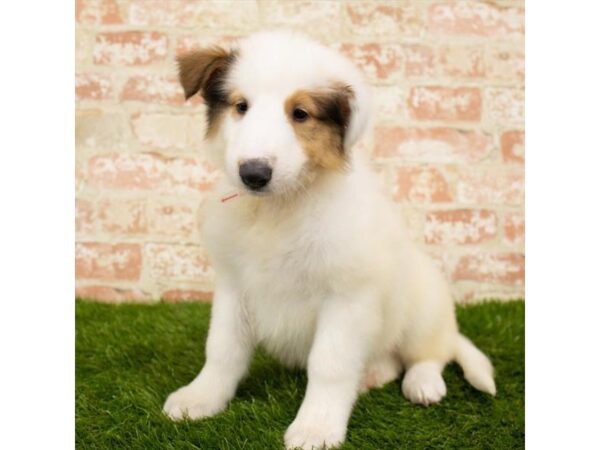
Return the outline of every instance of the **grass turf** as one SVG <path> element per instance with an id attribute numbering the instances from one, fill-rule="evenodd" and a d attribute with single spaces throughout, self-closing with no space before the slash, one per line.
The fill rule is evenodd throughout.
<path id="1" fill-rule="evenodd" d="M 304 372 L 287 370 L 262 352 L 257 352 L 248 376 L 227 410 L 213 418 L 200 421 L 171 422 L 160 413 L 167 394 L 190 381 L 202 367 L 210 306 L 201 304 L 107 305 L 78 301 L 76 307 L 76 446 L 80 449 L 282 449 L 285 429 L 291 423 L 302 400 L 306 379 Z M 494 303 L 458 308 L 457 313 L 462 331 L 490 356 L 496 368 L 498 393 L 495 399 L 480 393 L 468 385 L 458 367 L 454 364 L 446 368 L 444 374 L 449 394 L 440 404 L 426 408 L 410 404 L 402 397 L 398 382 L 360 397 L 352 414 L 344 449 L 507 449 L 524 447 L 524 304 L 520 302 Z"/>

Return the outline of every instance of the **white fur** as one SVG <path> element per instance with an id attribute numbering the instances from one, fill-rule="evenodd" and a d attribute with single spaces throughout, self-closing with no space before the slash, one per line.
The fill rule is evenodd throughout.
<path id="1" fill-rule="evenodd" d="M 259 344 L 287 365 L 307 367 L 309 380 L 303 404 L 284 437 L 288 449 L 338 446 L 345 438 L 347 423 L 359 391 L 383 385 L 399 376 L 402 366 L 407 370 L 402 391 L 410 401 L 426 405 L 440 401 L 447 391 L 441 373 L 447 363 L 455 359 L 464 366 L 466 377 L 478 389 L 495 394 L 492 367 L 486 357 L 458 333 L 451 296 L 446 281 L 429 258 L 411 242 L 395 209 L 379 191 L 378 184 L 366 161 L 350 149 L 368 125 L 370 114 L 368 89 L 357 69 L 337 53 L 294 34 L 277 32 L 254 35 L 242 42 L 238 58 L 228 78 L 228 86 L 245 94 L 250 107 L 243 119 L 228 115 L 210 146 L 227 176 L 205 212 L 204 239 L 216 272 L 216 286 L 204 368 L 193 382 L 170 395 L 163 410 L 174 419 L 208 417 L 224 409 L 246 371 L 253 351 Z M 350 167 L 345 173 L 309 170 L 309 163 L 284 114 L 283 101 L 297 89 L 323 87 L 335 81 L 350 85 L 356 94 L 345 141 Z M 268 158 L 274 165 L 271 193 L 259 196 L 248 193 L 224 203 L 218 200 L 227 192 L 244 190 L 237 172 L 238 161 L 251 157 Z"/>

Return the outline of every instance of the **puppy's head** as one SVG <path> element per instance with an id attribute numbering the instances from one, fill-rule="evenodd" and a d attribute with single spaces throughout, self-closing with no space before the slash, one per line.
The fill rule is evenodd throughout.
<path id="1" fill-rule="evenodd" d="M 207 143 L 233 185 L 257 195 L 284 195 L 304 188 L 321 174 L 330 171 L 343 171 L 351 162 L 351 148 L 365 129 L 369 116 L 368 90 L 358 70 L 347 60 L 332 50 L 296 34 L 285 32 L 267 32 L 254 35 L 242 41 L 236 50 L 227 50 L 217 47 L 197 50 L 178 57 L 180 80 L 187 98 L 199 93 L 204 98 L 207 108 Z"/>

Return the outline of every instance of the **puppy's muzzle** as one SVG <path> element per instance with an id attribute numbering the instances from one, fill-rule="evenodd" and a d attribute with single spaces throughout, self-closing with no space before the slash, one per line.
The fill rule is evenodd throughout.
<path id="1" fill-rule="evenodd" d="M 239 165 L 239 174 L 242 181 L 248 188 L 255 191 L 263 188 L 270 182 L 272 174 L 272 169 L 267 160 L 261 159 L 250 159 L 243 162 Z"/>

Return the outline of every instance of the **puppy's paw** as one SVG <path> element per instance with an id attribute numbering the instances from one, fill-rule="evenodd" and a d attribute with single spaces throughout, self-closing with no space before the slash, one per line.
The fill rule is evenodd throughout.
<path id="1" fill-rule="evenodd" d="M 180 420 L 186 418 L 193 419 L 199 419 L 213 416 L 224 410 L 227 404 L 227 400 L 219 397 L 215 392 L 211 392 L 202 386 L 192 384 L 185 386 L 170 394 L 167 399 L 163 408 L 163 412 L 173 420 Z"/>
<path id="2" fill-rule="evenodd" d="M 285 445 L 287 450 L 296 449 L 308 450 L 315 449 L 328 449 L 335 448 L 341 445 L 345 439 L 346 427 L 323 422 L 311 422 L 295 420 L 289 427 L 285 434 Z"/>
<path id="3" fill-rule="evenodd" d="M 414 366 L 407 372 L 402 384 L 402 391 L 405 397 L 413 403 L 427 406 L 439 402 L 446 394 L 446 385 L 438 369 L 430 367 L 425 364 Z"/>

